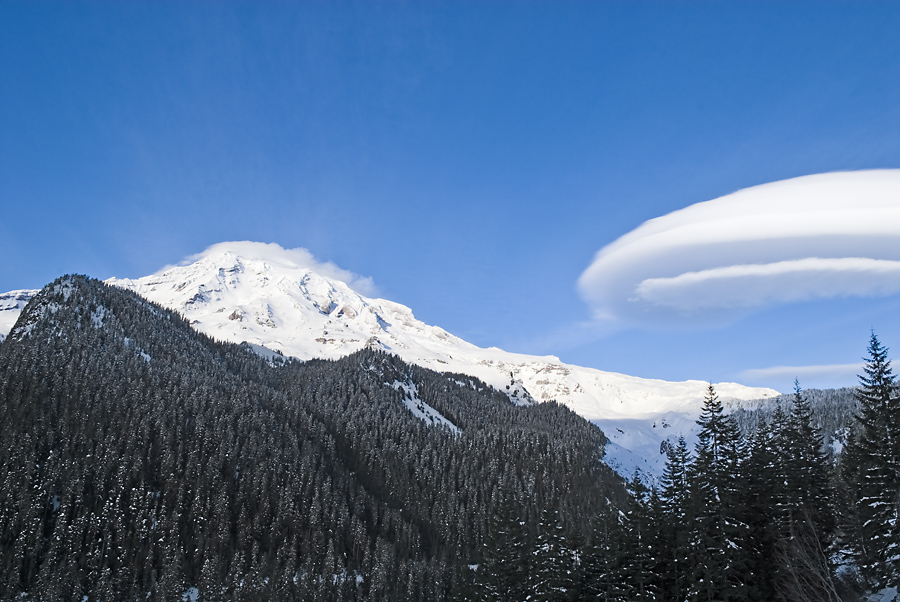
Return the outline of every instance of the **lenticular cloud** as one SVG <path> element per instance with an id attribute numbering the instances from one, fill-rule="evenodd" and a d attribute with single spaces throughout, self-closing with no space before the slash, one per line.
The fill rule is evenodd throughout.
<path id="1" fill-rule="evenodd" d="M 877 170 L 813 175 L 748 188 L 714 200 L 702 202 L 649 221 L 600 250 L 577 284 L 584 299 L 592 306 L 598 318 L 642 324 L 670 324 L 729 320 L 758 308 L 784 303 L 835 297 L 888 295 L 900 292 L 900 170 Z"/>

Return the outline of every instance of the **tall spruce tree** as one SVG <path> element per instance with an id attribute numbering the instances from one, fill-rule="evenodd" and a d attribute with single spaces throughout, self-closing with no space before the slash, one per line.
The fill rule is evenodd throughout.
<path id="1" fill-rule="evenodd" d="M 532 549 L 528 583 L 528 599 L 537 602 L 566 602 L 573 588 L 573 565 L 574 555 L 567 543 L 567 539 L 557 511 L 545 508 L 541 513 L 537 527 L 537 536 Z"/>
<path id="2" fill-rule="evenodd" d="M 499 500 L 498 509 L 492 516 L 484 547 L 484 560 L 479 568 L 474 598 L 478 600 L 490 601 L 497 600 L 524 600 L 528 594 L 529 577 L 531 561 L 530 550 L 526 528 L 527 523 L 514 500 L 513 494 L 509 493 Z"/>
<path id="3" fill-rule="evenodd" d="M 813 424 L 811 407 L 803 395 L 798 382 L 795 380 L 795 393 L 792 403 L 791 412 L 787 422 L 785 447 L 786 497 L 787 505 L 784 509 L 788 519 L 800 520 L 799 515 L 807 515 L 812 521 L 822 548 L 829 549 L 834 530 L 833 497 L 831 482 L 831 464 L 827 455 L 823 450 L 824 440 L 821 432 Z"/>
<path id="4" fill-rule="evenodd" d="M 685 440 L 681 435 L 676 444 L 666 447 L 667 461 L 661 480 L 662 489 L 660 495 L 662 522 L 660 530 L 661 548 L 661 572 L 659 576 L 662 599 L 683 600 L 688 589 L 688 583 L 693 571 L 691 564 L 692 555 L 689 525 L 693 519 L 691 513 L 689 480 L 690 454 Z"/>
<path id="5" fill-rule="evenodd" d="M 640 479 L 636 472 L 627 487 L 632 496 L 623 522 L 625 547 L 622 560 L 620 577 L 629 588 L 628 599 L 635 601 L 649 601 L 658 599 L 658 561 L 657 557 L 658 551 L 658 526 L 653 519 L 654 510 L 651 492 Z"/>
<path id="6" fill-rule="evenodd" d="M 623 513 L 608 500 L 605 500 L 592 520 L 592 527 L 590 540 L 582 557 L 581 568 L 583 585 L 581 591 L 583 597 L 608 602 L 629 600 L 630 593 L 626 583 L 622 577 L 622 559 L 626 552 L 626 545 L 624 531 L 622 524 Z"/>
<path id="7" fill-rule="evenodd" d="M 833 569 L 829 560 L 829 553 L 833 540 L 835 525 L 833 510 L 834 493 L 831 484 L 831 465 L 823 449 L 823 437 L 812 421 L 812 411 L 800 388 L 799 384 L 795 379 L 795 391 L 790 414 L 783 427 L 776 431 L 777 446 L 781 452 L 780 501 L 777 518 L 781 533 L 778 554 L 782 574 L 779 584 L 782 594 L 789 599 L 796 599 L 805 594 L 816 600 L 837 599 L 833 579 Z"/>
<path id="8" fill-rule="evenodd" d="M 844 467 L 854 499 L 860 532 L 853 542 L 856 562 L 865 578 L 873 585 L 885 584 L 896 578 L 900 572 L 900 534 L 898 530 L 898 518 L 900 486 L 900 402 L 887 348 L 882 345 L 873 330 L 870 338 L 863 373 L 859 376 L 860 386 L 856 396 L 860 406 L 853 434 L 845 452 Z"/>
<path id="9" fill-rule="evenodd" d="M 781 532 L 776 519 L 781 498 L 780 492 L 784 487 L 783 452 L 778 446 L 776 431 L 787 421 L 780 408 L 776 408 L 775 414 L 770 422 L 760 418 L 755 432 L 748 443 L 748 454 L 743 466 L 745 499 L 744 517 L 748 527 L 748 538 L 747 543 L 748 599 L 761 602 L 780 600 L 777 586 L 781 573 L 781 566 L 772 559 L 776 557 Z"/>
<path id="10" fill-rule="evenodd" d="M 693 513 L 695 517 L 692 541 L 695 553 L 693 578 L 689 594 L 690 600 L 746 600 L 745 580 L 747 527 L 742 518 L 739 462 L 743 452 L 742 438 L 734 420 L 724 414 L 724 408 L 710 382 L 698 423 L 700 431 L 690 475 Z"/>

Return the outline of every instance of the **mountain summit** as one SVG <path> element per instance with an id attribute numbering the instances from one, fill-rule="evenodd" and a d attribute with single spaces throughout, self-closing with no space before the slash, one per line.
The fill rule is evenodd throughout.
<path id="1" fill-rule="evenodd" d="M 392 301 L 365 296 L 374 289 L 371 282 L 328 263 L 317 262 L 306 249 L 287 250 L 277 245 L 248 242 L 228 242 L 215 245 L 179 265 L 166 267 L 154 275 L 132 280 L 112 278 L 106 283 L 131 290 L 185 316 L 195 329 L 218 339 L 251 344 L 259 353 L 273 357 L 279 354 L 304 360 L 315 358 L 337 359 L 369 346 L 398 355 L 405 361 L 438 371 L 474 376 L 506 394 L 517 404 L 555 400 L 602 427 L 612 441 L 607 451 L 612 465 L 624 473 L 640 468 L 656 474 L 665 459 L 658 454 L 662 441 L 692 429 L 708 383 L 701 381 L 670 382 L 635 377 L 565 364 L 554 356 L 533 356 L 477 347 L 439 328 L 417 320 L 410 309 Z M 732 383 L 715 384 L 722 399 L 751 400 L 778 395 L 775 390 L 748 387 Z M 16 291 L 15 304 L 19 308 L 28 291 Z"/>

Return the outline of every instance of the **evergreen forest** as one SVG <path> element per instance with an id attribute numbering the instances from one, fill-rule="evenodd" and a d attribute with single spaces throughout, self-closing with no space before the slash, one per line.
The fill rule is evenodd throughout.
<path id="1" fill-rule="evenodd" d="M 336 361 L 268 362 L 246 346 L 220 342 L 195 332 L 181 316 L 130 293 L 82 276 L 66 276 L 49 285 L 28 303 L 0 352 L 0 600 L 348 600 L 493 600 L 827 601 L 854 600 L 900 581 L 900 400 L 887 352 L 873 332 L 851 412 L 828 410 L 834 424 L 815 419 L 819 398 L 797 390 L 768 411 L 729 415 L 710 384 L 698 422 L 699 442 L 691 449 L 683 439 L 668 448 L 665 475 L 650 489 L 636 477 L 626 483 L 601 461 L 606 439 L 600 429 L 554 402 L 516 407 L 506 395 L 469 376 L 431 372 L 370 348 Z M 457 428 L 413 415 L 408 404 L 431 408 Z M 834 453 L 833 433 L 845 428 L 841 453 Z"/>

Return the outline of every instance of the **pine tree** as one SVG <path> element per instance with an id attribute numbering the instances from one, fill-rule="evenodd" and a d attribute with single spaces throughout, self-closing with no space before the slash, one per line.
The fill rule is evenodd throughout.
<path id="1" fill-rule="evenodd" d="M 651 493 L 635 473 L 628 486 L 631 497 L 625 519 L 623 523 L 625 546 L 619 578 L 630 587 L 629 600 L 648 601 L 658 599 L 657 570 L 657 548 L 658 526 L 653 524 L 653 509 L 651 503 Z"/>
<path id="2" fill-rule="evenodd" d="M 799 384 L 796 380 L 790 415 L 783 428 L 776 430 L 777 445 L 780 451 L 780 502 L 777 516 L 781 537 L 778 548 L 778 564 L 781 568 L 778 582 L 781 593 L 789 599 L 836 600 L 832 566 L 828 558 L 835 527 L 833 511 L 834 494 L 831 484 L 831 467 L 827 456 L 823 450 L 823 436 L 813 424 L 811 408 L 802 393 Z"/>
<path id="3" fill-rule="evenodd" d="M 900 405 L 887 348 L 882 345 L 873 331 L 870 338 L 863 374 L 859 376 L 860 384 L 857 396 L 860 407 L 852 437 L 845 452 L 844 462 L 848 475 L 860 526 L 855 552 L 856 560 L 864 576 L 872 585 L 885 584 L 898 575 L 900 560 L 900 537 L 898 521 L 900 486 Z"/>
<path id="4" fill-rule="evenodd" d="M 822 548 L 827 550 L 830 546 L 834 530 L 833 503 L 833 493 L 831 485 L 831 465 L 827 455 L 823 450 L 823 435 L 813 424 L 811 406 L 802 394 L 799 383 L 795 380 L 795 392 L 790 416 L 787 423 L 784 462 L 787 486 L 787 506 L 784 510 L 788 513 L 788 519 L 794 518 L 793 513 L 800 513 L 810 517 L 817 532 L 817 537 Z"/>
<path id="5" fill-rule="evenodd" d="M 734 420 L 724 415 L 724 407 L 710 383 L 698 423 L 700 430 L 693 463 L 690 472 L 692 507 L 695 518 L 691 544 L 695 552 L 694 568 L 690 598 L 694 600 L 745 600 L 745 552 L 747 525 L 742 521 L 741 510 L 739 461 L 742 455 L 742 440 Z"/>
<path id="6" fill-rule="evenodd" d="M 621 573 L 621 560 L 626 552 L 624 530 L 622 526 L 622 514 L 607 498 L 592 520 L 592 528 L 590 541 L 582 558 L 581 569 L 583 576 L 582 596 L 586 599 L 596 599 L 604 602 L 623 601 L 629 600 L 629 593 Z"/>
<path id="7" fill-rule="evenodd" d="M 542 510 L 539 521 L 537 537 L 532 550 L 528 583 L 529 599 L 539 602 L 562 602 L 567 600 L 573 584 L 572 577 L 572 551 L 568 548 L 564 531 L 557 511 L 546 508 Z"/>
<path id="8" fill-rule="evenodd" d="M 530 562 L 526 528 L 526 522 L 520 513 L 520 509 L 514 502 L 511 495 L 506 495 L 500 502 L 498 510 L 492 517 L 485 542 L 483 563 L 478 568 L 475 587 L 477 600 L 524 600 L 527 595 L 527 590 Z"/>
<path id="9" fill-rule="evenodd" d="M 690 512 L 690 484 L 688 478 L 690 463 L 690 453 L 683 435 L 674 446 L 670 445 L 666 448 L 667 460 L 661 483 L 662 488 L 660 496 L 662 520 L 660 531 L 661 547 L 661 572 L 659 576 L 662 587 L 662 594 L 665 599 L 683 600 L 688 588 L 688 582 L 693 571 L 690 563 L 692 556 L 690 545 L 690 524 L 694 520 Z"/>
<path id="10" fill-rule="evenodd" d="M 781 566 L 772 559 L 776 557 L 781 534 L 777 517 L 782 497 L 780 493 L 784 487 L 783 454 L 776 440 L 776 432 L 786 421 L 784 413 L 777 407 L 771 423 L 760 418 L 755 432 L 748 443 L 749 453 L 743 465 L 744 493 L 745 506 L 744 517 L 748 527 L 747 547 L 748 599 L 761 602 L 779 601 L 777 586 L 780 576 Z"/>

